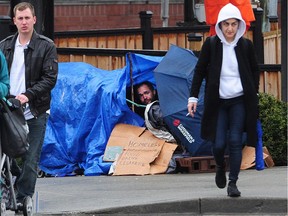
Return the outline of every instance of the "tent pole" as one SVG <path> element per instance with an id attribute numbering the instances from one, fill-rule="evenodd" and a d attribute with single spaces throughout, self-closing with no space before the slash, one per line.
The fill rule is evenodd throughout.
<path id="1" fill-rule="evenodd" d="M 133 102 L 135 101 L 134 94 L 134 90 L 133 75 L 133 70 L 132 66 L 131 53 L 128 53 L 128 57 L 130 66 L 130 72 L 129 70 L 130 75 L 131 89 L 131 99 Z M 135 107 L 134 103 L 133 104 L 132 102 L 132 106 L 131 108 L 133 112 L 135 111 Z"/>

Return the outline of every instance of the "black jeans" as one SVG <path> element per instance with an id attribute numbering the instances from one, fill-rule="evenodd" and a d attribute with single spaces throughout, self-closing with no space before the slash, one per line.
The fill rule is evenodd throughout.
<path id="1" fill-rule="evenodd" d="M 36 118 L 31 119 L 27 121 L 29 128 L 29 149 L 27 153 L 22 157 L 23 163 L 20 175 L 16 182 L 16 190 L 17 200 L 21 202 L 26 196 L 30 196 L 32 198 L 35 191 L 35 187 L 38 174 L 38 163 L 40 159 L 42 147 L 44 139 L 46 127 L 48 116 L 45 112 Z"/>
<path id="2" fill-rule="evenodd" d="M 221 99 L 221 103 L 218 115 L 217 128 L 216 137 L 215 142 L 213 146 L 213 152 L 216 163 L 219 167 L 224 165 L 224 156 L 226 147 L 228 144 L 229 155 L 230 171 L 229 176 L 229 180 L 237 181 L 240 170 L 242 159 L 243 136 L 244 128 L 245 116 L 246 114 L 244 104 L 243 97 L 239 97 L 231 99 Z"/>

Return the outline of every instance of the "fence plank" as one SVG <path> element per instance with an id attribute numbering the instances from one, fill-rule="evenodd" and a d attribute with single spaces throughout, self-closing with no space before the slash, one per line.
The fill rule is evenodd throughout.
<path id="1" fill-rule="evenodd" d="M 263 33 L 264 47 L 264 63 L 267 64 L 281 64 L 281 32 L 277 30 L 278 31 L 274 31 L 268 32 Z"/>
<path id="2" fill-rule="evenodd" d="M 126 47 L 127 45 L 126 49 L 135 49 L 135 36 L 133 35 L 128 35 L 126 38 Z"/>
<path id="3" fill-rule="evenodd" d="M 154 50 L 160 50 L 159 46 L 160 36 L 159 34 L 154 34 L 153 37 L 153 46 Z"/>
<path id="4" fill-rule="evenodd" d="M 70 55 L 62 55 L 58 54 L 58 61 L 61 62 L 71 62 L 70 59 Z"/>
<path id="5" fill-rule="evenodd" d="M 125 49 L 126 47 L 126 43 L 125 36 L 121 35 L 117 37 L 117 42 L 116 40 L 117 44 L 116 48 L 121 49 Z"/>
<path id="6" fill-rule="evenodd" d="M 117 38 L 117 36 L 109 36 L 106 38 L 107 42 L 107 48 L 116 48 Z"/>
<path id="7" fill-rule="evenodd" d="M 94 56 L 85 55 L 84 62 L 88 63 L 89 64 L 93 65 L 97 64 L 97 58 L 98 57 Z"/>
<path id="8" fill-rule="evenodd" d="M 175 44 L 177 44 L 178 36 L 177 34 L 175 38 L 175 35 L 171 33 L 169 34 L 168 35 L 168 50 L 171 44 L 177 45 Z"/>
<path id="9" fill-rule="evenodd" d="M 179 34 L 181 33 L 177 34 L 177 44 L 174 44 L 180 47 L 187 48 L 188 48 L 187 43 L 188 45 L 187 41 L 188 42 L 187 34 Z"/>
<path id="10" fill-rule="evenodd" d="M 264 87 L 263 92 L 273 95 L 278 99 L 280 100 L 281 98 L 281 73 L 279 72 L 270 72 L 264 71 L 263 74 L 263 85 Z"/>
<path id="11" fill-rule="evenodd" d="M 93 37 L 89 37 L 87 38 L 88 42 L 87 44 L 89 45 L 86 47 L 95 48 L 97 47 L 97 38 Z"/>
<path id="12" fill-rule="evenodd" d="M 136 40 L 135 45 L 135 49 L 139 49 L 139 50 L 143 49 L 142 40 L 142 35 L 135 35 L 135 42 Z"/>
<path id="13" fill-rule="evenodd" d="M 78 38 L 78 47 L 88 47 L 88 40 L 89 42 L 88 37 L 80 37 L 82 38 Z"/>
<path id="14" fill-rule="evenodd" d="M 71 39 L 70 37 L 68 41 L 67 39 L 68 45 L 67 43 L 67 47 L 79 47 L 78 44 L 78 37 L 72 37 Z"/>
<path id="15" fill-rule="evenodd" d="M 67 38 L 60 38 L 57 40 L 58 44 L 57 42 L 57 47 L 68 47 L 68 42 Z"/>

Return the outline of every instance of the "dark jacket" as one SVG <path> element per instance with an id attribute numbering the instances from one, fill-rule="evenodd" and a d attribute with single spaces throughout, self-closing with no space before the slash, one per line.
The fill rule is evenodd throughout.
<path id="1" fill-rule="evenodd" d="M 204 106 L 204 111 L 202 119 L 201 134 L 202 138 L 214 142 L 216 135 L 216 128 L 219 106 L 220 96 L 219 98 L 220 75 L 222 63 L 222 59 L 223 51 L 222 44 L 218 36 L 208 37 L 204 43 L 195 69 L 195 73 L 193 78 L 190 96 L 193 97 L 198 97 L 200 87 L 204 78 L 206 80 Z M 258 97 L 257 95 L 259 87 L 259 69 L 253 45 L 251 41 L 242 37 L 239 40 L 235 49 L 236 56 L 238 63 L 239 71 L 244 93 L 244 100 L 246 112 L 245 127 L 247 134 L 247 144 L 255 147 L 257 140 L 256 124 L 258 115 Z"/>
<path id="2" fill-rule="evenodd" d="M 28 47 L 25 51 L 24 57 L 25 67 L 26 92 L 22 92 L 29 98 L 29 103 L 30 109 L 32 114 L 36 117 L 40 114 L 46 112 L 50 107 L 51 95 L 51 91 L 56 83 L 58 71 L 57 53 L 56 48 L 52 40 L 42 35 L 38 34 L 34 31 L 31 39 L 29 43 Z M 17 32 L 16 34 L 8 37 L 0 42 L 0 48 L 5 56 L 8 64 L 8 69 L 10 70 L 12 64 L 15 47 L 15 44 L 18 34 Z"/>

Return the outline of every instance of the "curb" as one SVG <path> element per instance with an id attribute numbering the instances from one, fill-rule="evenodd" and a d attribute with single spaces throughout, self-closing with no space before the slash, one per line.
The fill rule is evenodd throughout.
<path id="1" fill-rule="evenodd" d="M 190 200 L 168 202 L 148 204 L 129 206 L 118 207 L 86 212 L 63 212 L 58 214 L 53 213 L 41 214 L 42 215 L 94 215 L 92 216 L 99 215 L 145 215 L 189 215 L 232 215 L 239 214 L 244 215 L 248 214 L 255 215 L 272 215 L 283 216 L 287 215 L 287 199 L 283 198 L 240 198 L 232 198 L 229 197 L 225 198 L 202 198 Z"/>

